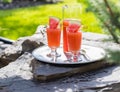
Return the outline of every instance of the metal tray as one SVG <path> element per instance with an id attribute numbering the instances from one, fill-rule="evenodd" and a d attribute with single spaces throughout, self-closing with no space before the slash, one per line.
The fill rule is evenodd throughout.
<path id="1" fill-rule="evenodd" d="M 61 47 L 57 49 L 57 52 L 62 55 L 59 57 L 55 57 L 55 60 L 53 60 L 53 58 L 48 57 L 47 54 L 50 53 L 50 48 L 48 46 L 44 45 L 44 46 L 38 48 L 33 51 L 32 54 L 39 62 L 51 63 L 52 64 L 57 64 L 62 65 L 60 64 L 68 65 L 72 65 L 85 64 L 94 62 L 102 60 L 105 58 L 106 54 L 104 50 L 104 49 L 96 47 L 86 45 L 82 45 L 80 53 L 81 53 L 79 58 L 80 58 L 82 59 L 78 62 L 72 62 L 68 61 L 66 56 L 63 52 L 62 46 L 59 46 Z"/>

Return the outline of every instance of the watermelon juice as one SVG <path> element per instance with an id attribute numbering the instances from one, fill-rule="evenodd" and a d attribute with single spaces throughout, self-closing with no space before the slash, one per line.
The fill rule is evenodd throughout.
<path id="1" fill-rule="evenodd" d="M 67 52 L 68 52 L 68 46 L 67 37 L 67 33 L 66 28 L 68 27 L 69 23 L 69 21 L 67 20 L 63 20 L 63 49 L 64 53 Z"/>
<path id="2" fill-rule="evenodd" d="M 81 47 L 81 45 L 82 33 L 80 31 L 76 32 L 68 32 L 70 31 L 67 32 L 68 38 L 68 47 L 69 51 L 75 53 L 79 51 Z"/>
<path id="3" fill-rule="evenodd" d="M 60 42 L 61 30 L 58 28 L 55 29 L 47 28 L 47 33 L 48 45 L 50 48 L 54 48 L 54 49 L 59 47 L 60 46 Z"/>
<path id="4" fill-rule="evenodd" d="M 60 25 L 60 19 L 54 16 L 50 16 L 49 19 L 49 25 L 47 29 L 46 28 L 47 32 L 47 38 L 48 46 L 51 50 L 52 51 L 48 54 L 46 55 L 51 58 L 55 57 L 59 57 L 60 55 L 61 54 L 57 53 L 57 49 L 60 45 L 61 32 Z"/>
<path id="5" fill-rule="evenodd" d="M 80 21 L 76 20 L 69 20 L 69 24 L 66 30 L 67 32 L 67 39 L 68 43 L 67 41 L 68 45 L 68 51 L 72 53 L 72 61 L 74 62 L 78 62 L 79 60 L 79 55 L 81 46 L 82 38 L 82 31 L 81 33 L 80 28 L 81 24 L 80 26 Z"/>

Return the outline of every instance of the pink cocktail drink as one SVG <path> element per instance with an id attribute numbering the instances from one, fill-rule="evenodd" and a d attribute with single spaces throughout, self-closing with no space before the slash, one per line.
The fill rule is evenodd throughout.
<path id="1" fill-rule="evenodd" d="M 82 39 L 82 32 L 80 30 L 80 22 L 76 20 L 72 20 L 68 23 L 70 23 L 68 27 L 67 28 L 67 32 L 68 46 L 68 51 L 72 53 L 72 61 L 76 62 L 80 61 L 78 59 L 81 47 Z"/>
<path id="2" fill-rule="evenodd" d="M 60 40 L 61 32 L 60 28 L 53 29 L 49 28 L 47 28 L 47 32 L 48 46 L 51 48 L 58 48 L 60 45 Z"/>
<path id="3" fill-rule="evenodd" d="M 74 53 L 78 53 L 81 47 L 81 42 L 82 36 L 82 32 L 79 31 L 75 32 L 70 32 L 68 31 L 67 35 L 68 33 L 68 47 L 69 51 Z"/>
<path id="4" fill-rule="evenodd" d="M 65 19 L 63 21 L 63 49 L 64 53 L 68 52 L 68 45 L 67 34 L 67 30 L 66 30 L 69 24 L 69 20 Z"/>
<path id="5" fill-rule="evenodd" d="M 61 33 L 60 24 L 59 26 L 60 22 L 59 18 L 55 17 L 49 17 L 49 27 L 47 29 L 47 39 L 48 45 L 51 49 L 51 53 L 50 53 L 46 56 L 51 57 L 56 57 L 61 56 L 57 53 L 56 49 L 60 46 L 60 41 Z"/>

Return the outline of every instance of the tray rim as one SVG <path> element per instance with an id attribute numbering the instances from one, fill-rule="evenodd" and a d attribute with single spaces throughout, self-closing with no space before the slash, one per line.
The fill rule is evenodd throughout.
<path id="1" fill-rule="evenodd" d="M 40 62 L 51 64 L 60 65 L 81 65 L 91 63 L 100 61 L 104 60 L 107 55 L 104 49 L 100 47 L 88 45 L 81 45 L 84 46 L 92 47 L 100 49 L 104 52 L 104 56 L 97 60 L 90 60 L 87 62 L 71 62 L 67 63 L 63 62 L 55 62 L 45 61 L 41 60 L 34 55 L 35 51 L 36 51 L 41 48 L 46 47 L 48 46 L 46 45 L 42 45 L 44 46 L 41 46 L 37 48 L 32 51 L 32 54 L 34 57 L 36 59 Z"/>

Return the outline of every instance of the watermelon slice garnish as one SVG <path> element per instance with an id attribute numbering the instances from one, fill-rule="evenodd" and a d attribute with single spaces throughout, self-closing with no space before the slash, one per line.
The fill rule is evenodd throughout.
<path id="1" fill-rule="evenodd" d="M 69 23 L 69 27 L 68 25 L 69 32 L 75 32 L 79 31 L 80 27 L 81 27 L 80 22 L 81 21 L 75 20 L 70 20 Z"/>
<path id="2" fill-rule="evenodd" d="M 56 29 L 58 27 L 60 20 L 60 19 L 56 17 L 50 16 L 49 19 L 49 27 L 52 29 Z"/>

